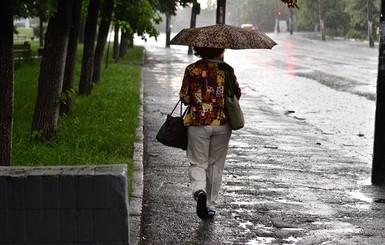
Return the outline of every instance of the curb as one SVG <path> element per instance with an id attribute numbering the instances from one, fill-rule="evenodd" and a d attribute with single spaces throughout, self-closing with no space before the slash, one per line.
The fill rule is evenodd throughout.
<path id="1" fill-rule="evenodd" d="M 141 74 L 142 80 L 140 91 L 140 97 L 141 105 L 139 110 L 138 121 L 138 126 L 136 130 L 136 136 L 138 141 L 134 143 L 134 148 L 133 159 L 135 172 L 133 174 L 133 181 L 132 185 L 133 191 L 129 202 L 129 206 L 130 226 L 129 225 L 130 233 L 130 243 L 128 244 L 134 245 L 138 244 L 140 239 L 141 217 L 142 210 L 143 194 L 143 149 L 144 151 L 143 142 L 144 137 L 143 132 L 143 75 L 143 69 Z"/>

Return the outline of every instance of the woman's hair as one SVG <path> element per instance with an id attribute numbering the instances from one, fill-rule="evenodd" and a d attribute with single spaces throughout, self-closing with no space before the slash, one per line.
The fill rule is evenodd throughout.
<path id="1" fill-rule="evenodd" d="M 224 49 L 216 48 L 197 47 L 193 47 L 194 51 L 194 55 L 201 57 L 203 59 L 210 59 L 220 57 L 221 55 L 224 51 Z"/>

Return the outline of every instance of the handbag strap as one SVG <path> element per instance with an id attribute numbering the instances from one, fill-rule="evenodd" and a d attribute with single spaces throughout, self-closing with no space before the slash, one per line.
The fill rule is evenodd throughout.
<path id="1" fill-rule="evenodd" d="M 226 87 L 226 95 L 231 98 L 234 97 L 235 94 L 234 89 L 230 75 L 231 75 L 227 67 L 225 67 L 225 88 L 227 85 L 228 89 Z M 230 94 L 228 93 L 230 90 Z"/>
<path id="2" fill-rule="evenodd" d="M 183 105 L 180 99 L 176 104 L 172 111 L 171 111 L 170 115 L 172 115 L 176 109 L 180 102 L 180 116 L 184 117 L 190 107 L 190 106 L 187 107 L 183 113 Z"/>

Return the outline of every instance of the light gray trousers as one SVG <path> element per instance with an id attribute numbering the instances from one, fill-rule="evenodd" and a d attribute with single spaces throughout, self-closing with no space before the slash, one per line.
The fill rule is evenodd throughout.
<path id="1" fill-rule="evenodd" d="M 199 190 L 204 190 L 207 195 L 207 205 L 209 209 L 214 209 L 218 195 L 222 180 L 222 176 L 232 130 L 228 124 L 221 126 L 192 126 L 188 127 L 188 138 L 187 157 L 190 161 L 189 174 L 193 194 Z"/>

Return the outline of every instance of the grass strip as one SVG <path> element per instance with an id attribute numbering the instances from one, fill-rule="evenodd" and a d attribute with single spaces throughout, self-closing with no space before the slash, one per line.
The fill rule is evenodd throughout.
<path id="1" fill-rule="evenodd" d="M 137 47 L 129 49 L 126 58 L 117 64 L 110 61 L 107 70 L 103 68 L 101 81 L 94 85 L 91 95 L 87 96 L 78 96 L 74 97 L 73 114 L 59 117 L 57 139 L 51 142 L 31 143 L 30 138 L 33 112 L 35 104 L 40 66 L 40 58 L 21 62 L 15 73 L 15 104 L 13 142 L 13 166 L 45 166 L 78 165 L 121 164 L 127 164 L 128 170 L 129 193 L 131 193 L 132 174 L 134 170 L 132 158 L 134 149 L 133 145 L 137 139 L 135 133 L 138 124 L 139 108 L 141 104 L 140 97 L 141 75 L 141 65 L 143 53 L 143 47 Z M 78 63 L 76 79 L 80 78 L 80 63 Z M 79 50 L 78 55 L 83 54 Z"/>

